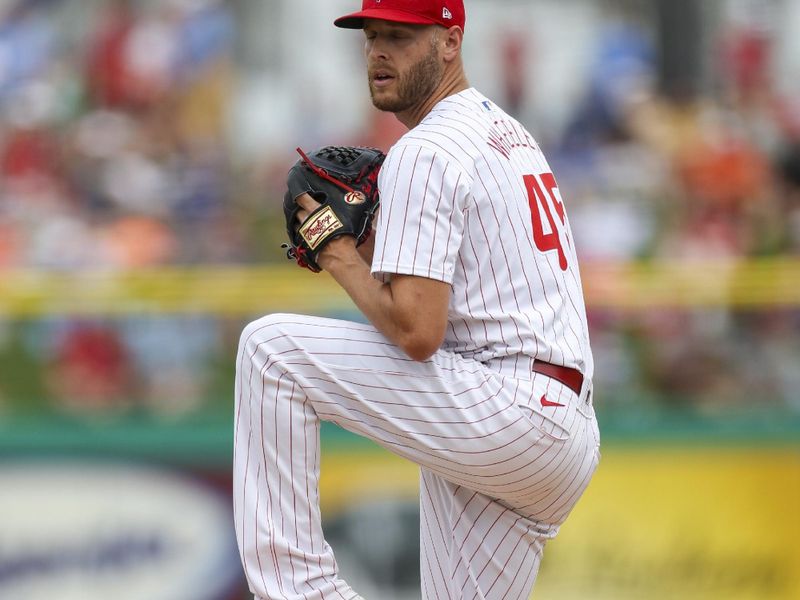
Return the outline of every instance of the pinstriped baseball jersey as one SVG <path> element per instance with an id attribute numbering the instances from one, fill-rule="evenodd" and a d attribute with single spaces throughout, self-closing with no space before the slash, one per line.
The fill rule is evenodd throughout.
<path id="1" fill-rule="evenodd" d="M 390 151 L 380 173 L 381 207 L 372 268 L 375 273 L 397 273 L 432 278 L 453 284 L 445 347 L 464 356 L 515 368 L 530 368 L 530 364 L 520 365 L 520 355 L 575 368 L 591 379 L 593 367 L 578 264 L 561 196 L 545 157 L 531 135 L 521 125 L 473 88 L 439 102 L 421 123 L 402 138 Z"/>
<path id="2" fill-rule="evenodd" d="M 271 314 L 248 325 L 242 333 L 237 359 L 234 461 L 234 521 L 244 569 L 255 599 L 356 600 L 360 597 L 341 576 L 331 548 L 324 539 L 319 504 L 320 420 L 330 421 L 420 465 L 420 510 L 421 588 L 423 600 L 527 600 L 536 578 L 543 552 L 588 485 L 599 461 L 599 431 L 590 398 L 592 365 L 577 262 L 561 197 L 541 151 L 522 127 L 473 88 L 443 100 L 390 151 L 380 176 L 381 207 L 371 271 L 378 277 L 407 274 L 441 280 L 452 285 L 445 345 L 425 361 L 414 361 L 371 325 L 301 315 Z M 580 391 L 532 369 L 535 359 L 575 368 L 586 376 Z"/>

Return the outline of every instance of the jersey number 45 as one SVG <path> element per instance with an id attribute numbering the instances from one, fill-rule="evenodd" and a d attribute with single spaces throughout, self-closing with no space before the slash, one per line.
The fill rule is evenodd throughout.
<path id="1" fill-rule="evenodd" d="M 561 222 L 562 228 L 565 224 L 565 214 L 563 204 L 560 200 L 556 180 L 552 173 L 544 173 L 539 176 L 533 175 L 525 175 L 523 179 L 528 196 L 531 213 L 534 242 L 538 250 L 544 252 L 556 250 L 558 254 L 559 266 L 563 272 L 568 268 L 567 256 L 564 251 L 560 231 L 552 214 L 551 203 Z M 546 233 L 543 224 L 543 219 L 547 219 L 549 232 Z M 565 239 L 569 244 L 569 240 L 564 232 Z"/>

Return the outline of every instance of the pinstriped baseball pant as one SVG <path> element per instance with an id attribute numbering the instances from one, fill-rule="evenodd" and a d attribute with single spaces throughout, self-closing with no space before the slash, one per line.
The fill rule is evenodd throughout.
<path id="1" fill-rule="evenodd" d="M 234 514 L 238 543 L 249 585 L 257 599 L 352 599 L 358 596 L 339 575 L 332 550 L 323 537 L 318 496 L 320 420 L 331 421 L 421 465 L 421 554 L 422 596 L 426 599 L 527 599 L 537 574 L 545 542 L 552 538 L 588 484 L 599 458 L 599 438 L 593 409 L 584 399 L 554 380 L 534 373 L 530 378 L 512 378 L 453 353 L 439 351 L 426 362 L 414 362 L 369 325 L 297 315 L 274 314 L 253 322 L 243 330 L 237 359 L 234 467 Z M 542 407 L 538 400 L 542 395 L 565 406 Z"/>

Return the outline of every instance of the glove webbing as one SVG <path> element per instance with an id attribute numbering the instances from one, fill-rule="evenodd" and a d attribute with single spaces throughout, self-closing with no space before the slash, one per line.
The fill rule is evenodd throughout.
<path id="1" fill-rule="evenodd" d="M 343 182 L 331 176 L 323 169 L 314 164 L 307 156 L 299 146 L 296 150 L 300 155 L 303 161 L 315 174 L 345 190 L 351 193 L 355 193 L 354 189 Z"/>

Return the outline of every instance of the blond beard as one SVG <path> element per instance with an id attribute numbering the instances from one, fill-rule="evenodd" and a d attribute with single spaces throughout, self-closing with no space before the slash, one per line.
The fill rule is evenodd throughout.
<path id="1" fill-rule="evenodd" d="M 373 104 L 377 108 L 382 111 L 397 113 L 406 111 L 420 104 L 430 97 L 442 80 L 443 66 L 440 62 L 436 47 L 438 36 L 434 35 L 429 53 L 419 61 L 413 65 L 403 74 L 398 74 L 397 93 L 395 97 L 389 98 L 376 98 L 375 91 L 370 81 L 370 92 Z"/>

